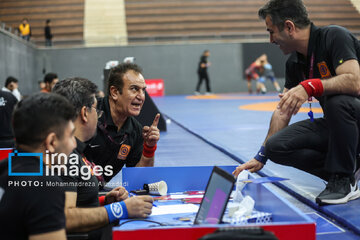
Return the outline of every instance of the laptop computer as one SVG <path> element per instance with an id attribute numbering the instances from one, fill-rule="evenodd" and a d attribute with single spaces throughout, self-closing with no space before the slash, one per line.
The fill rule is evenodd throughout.
<path id="1" fill-rule="evenodd" d="M 222 219 L 235 182 L 234 176 L 216 166 L 215 166 L 208 181 L 204 196 L 202 200 L 198 211 L 194 221 L 194 225 L 201 224 L 217 224 L 222 222 Z"/>

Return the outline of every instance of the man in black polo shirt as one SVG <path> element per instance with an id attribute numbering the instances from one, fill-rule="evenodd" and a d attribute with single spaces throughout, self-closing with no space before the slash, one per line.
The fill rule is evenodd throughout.
<path id="1" fill-rule="evenodd" d="M 95 96 L 97 90 L 97 86 L 89 80 L 81 78 L 68 78 L 57 83 L 54 87 L 52 91 L 65 97 L 72 103 L 76 110 L 77 116 L 74 122 L 75 126 L 75 135 L 77 147 L 70 156 L 75 161 L 67 163 L 68 169 L 79 169 L 78 174 L 62 176 L 64 182 L 69 183 L 65 190 L 65 200 L 66 206 L 65 210 L 66 218 L 66 228 L 68 232 L 88 232 L 89 239 L 100 239 L 102 234 L 101 228 L 121 218 L 132 217 L 147 217 L 151 212 L 153 199 L 149 196 L 141 196 L 128 198 L 128 192 L 122 187 L 118 187 L 107 193 L 105 197 L 99 197 L 99 182 L 104 181 L 102 177 L 112 173 L 112 168 L 104 168 L 96 166 L 85 157 L 83 153 L 86 146 L 85 142 L 91 139 L 95 135 L 98 119 L 102 115 L 102 111 L 97 109 L 97 100 Z M 120 207 L 127 213 L 122 216 L 114 217 L 111 211 L 112 207 Z M 118 203 L 120 201 L 124 202 Z"/>
<path id="2" fill-rule="evenodd" d="M 306 9 L 301 0 L 272 0 L 259 10 L 259 16 L 265 20 L 270 36 L 270 41 L 278 45 L 285 54 L 291 54 L 286 64 L 286 79 L 284 93 L 279 95 L 281 99 L 272 117 L 268 134 L 259 152 L 254 158 L 239 167 L 234 171 L 235 176 L 245 168 L 253 172 L 261 169 L 268 158 L 277 163 L 295 167 L 320 177 L 328 181 L 326 188 L 316 198 L 317 204 L 341 204 L 360 197 L 360 192 L 354 177 L 354 172 L 360 167 L 357 158 L 359 151 L 360 107 L 359 95 L 360 91 L 360 71 L 359 67 L 360 45 L 357 39 L 346 29 L 338 26 L 317 27 L 310 22 Z M 315 97 L 319 100 L 325 117 L 314 119 L 310 110 L 309 112 L 310 119 L 298 122 L 288 126 L 291 116 L 297 113 L 303 103 L 311 97 Z"/>
<path id="3" fill-rule="evenodd" d="M 16 104 L 18 101 L 15 96 L 14 97 L 12 93 L 0 90 L 0 148 L 13 148 L 15 142 L 13 132 L 11 125 L 11 119 L 12 113 Z"/>
<path id="4" fill-rule="evenodd" d="M 7 159 L 0 161 L 0 239 L 29 239 L 34 240 L 53 239 L 57 240 L 66 239 L 65 230 L 64 199 L 64 192 L 60 185 L 62 181 L 56 176 L 47 175 L 47 169 L 51 169 L 55 165 L 62 164 L 61 159 L 57 157 L 59 153 L 67 155 L 77 146 L 73 135 L 74 129 L 73 120 L 75 112 L 71 104 L 63 97 L 53 94 L 40 93 L 28 97 L 18 103 L 13 115 L 13 124 L 17 150 L 14 154 Z"/>
<path id="5" fill-rule="evenodd" d="M 160 117 L 160 113 L 156 115 L 152 125 L 142 127 L 140 123 L 133 117 L 139 115 L 145 99 L 145 92 L 146 86 L 144 78 L 141 73 L 140 67 L 132 63 L 122 63 L 110 71 L 109 79 L 108 96 L 102 99 L 99 99 L 98 108 L 104 111 L 103 115 L 99 120 L 96 135 L 89 146 L 85 149 L 85 154 L 88 159 L 103 167 L 108 165 L 113 166 L 113 171 L 114 177 L 126 163 L 126 167 L 140 167 L 153 166 L 156 147 L 160 136 L 160 132 L 157 126 Z M 112 176 L 104 176 L 105 180 L 109 181 Z"/>

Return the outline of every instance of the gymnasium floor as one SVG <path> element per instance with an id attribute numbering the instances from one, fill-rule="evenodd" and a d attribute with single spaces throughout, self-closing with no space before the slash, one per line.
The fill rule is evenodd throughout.
<path id="1" fill-rule="evenodd" d="M 253 157 L 258 150 L 260 145 L 263 141 L 267 132 L 270 118 L 278 100 L 277 94 L 273 93 L 262 95 L 251 95 L 243 93 L 205 95 L 195 96 L 175 96 L 157 97 L 153 99 L 160 111 L 167 119 L 168 132 L 162 132 L 158 147 L 155 166 L 234 165 L 234 169 L 240 163 L 244 162 Z M 319 207 L 315 203 L 314 198 L 325 188 L 325 183 L 318 178 L 290 167 L 280 166 L 269 161 L 259 174 L 263 176 L 278 176 L 290 179 L 273 186 L 274 191 L 280 194 L 317 222 L 317 239 L 360 239 L 360 199 L 352 201 L 347 204 Z M 308 105 L 306 103 L 298 114 L 294 116 L 291 122 L 302 120 L 307 118 Z M 318 103 L 313 103 L 313 109 L 315 117 L 321 117 L 322 113 Z"/>

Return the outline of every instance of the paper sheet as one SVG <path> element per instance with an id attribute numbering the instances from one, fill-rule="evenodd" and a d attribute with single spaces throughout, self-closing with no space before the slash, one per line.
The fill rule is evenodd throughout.
<path id="1" fill-rule="evenodd" d="M 194 213 L 198 211 L 199 207 L 199 205 L 191 204 L 178 204 L 174 205 L 158 205 L 156 208 L 155 205 L 152 209 L 152 213 L 151 216 L 169 214 L 188 213 Z"/>
<path id="2" fill-rule="evenodd" d="M 169 198 L 173 199 L 177 199 L 192 198 L 201 198 L 204 196 L 202 195 L 191 195 L 184 194 L 180 195 L 170 195 Z"/>

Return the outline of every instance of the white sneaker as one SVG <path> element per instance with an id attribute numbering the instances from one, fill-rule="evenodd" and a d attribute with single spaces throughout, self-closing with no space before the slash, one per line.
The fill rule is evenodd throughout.
<path id="1" fill-rule="evenodd" d="M 200 95 L 200 92 L 196 91 L 195 90 L 194 95 Z"/>
<path id="2" fill-rule="evenodd" d="M 354 178 L 346 177 L 342 177 L 338 175 L 332 175 L 330 178 L 328 183 L 324 191 L 323 191 L 317 196 L 316 201 L 319 205 L 332 204 L 340 204 L 347 203 L 348 201 L 356 199 L 360 197 L 360 191 L 357 183 Z"/>

